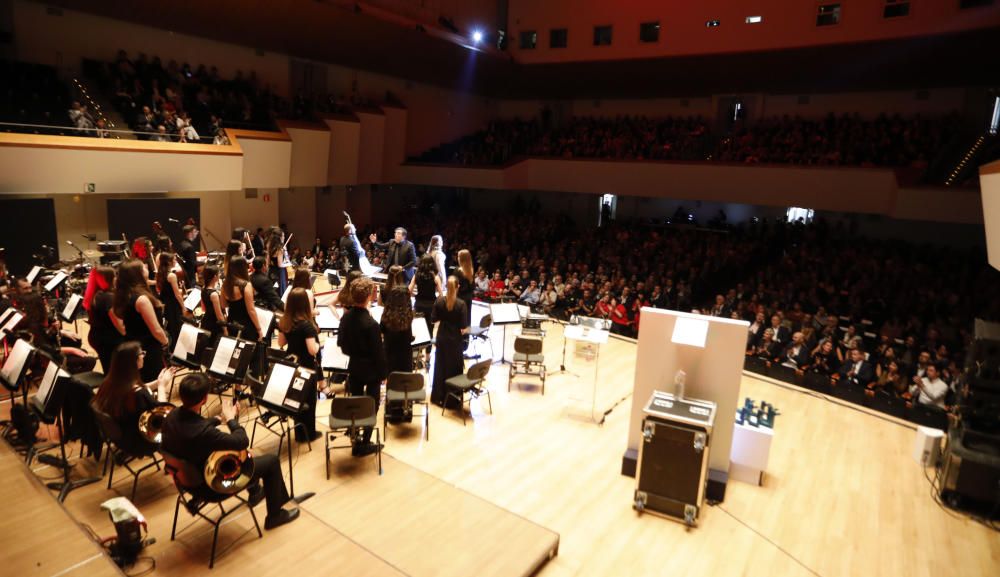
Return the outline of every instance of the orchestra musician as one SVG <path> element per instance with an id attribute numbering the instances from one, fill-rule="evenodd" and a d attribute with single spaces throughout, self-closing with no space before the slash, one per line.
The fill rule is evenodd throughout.
<path id="1" fill-rule="evenodd" d="M 255 301 L 257 305 L 272 311 L 283 311 L 284 305 L 277 291 L 274 286 L 274 282 L 269 275 L 267 260 L 265 256 L 259 255 L 253 259 L 253 273 L 250 280 L 255 296 Z"/>
<path id="2" fill-rule="evenodd" d="M 114 268 L 103 264 L 92 269 L 85 294 L 83 305 L 87 311 L 90 329 L 88 333 L 88 343 L 97 353 L 103 371 L 108 372 L 112 359 L 112 354 L 125 335 L 125 327 L 121 319 L 114 314 L 113 309 L 116 274 Z"/>
<path id="3" fill-rule="evenodd" d="M 290 264 L 285 247 L 285 233 L 278 227 L 271 227 L 270 233 L 266 247 L 266 254 L 268 261 L 268 271 L 270 275 L 278 284 L 278 288 L 279 294 L 283 294 L 288 284 L 288 273 L 287 268 Z"/>
<path id="4" fill-rule="evenodd" d="M 381 383 L 387 375 L 385 353 L 379 326 L 370 315 L 369 308 L 374 294 L 374 282 L 370 279 L 362 277 L 353 281 L 350 286 L 351 305 L 341 320 L 336 343 L 349 358 L 347 387 L 351 395 L 356 396 L 368 395 L 379 404 L 381 391 Z M 379 446 L 371 442 L 372 427 L 363 427 L 361 441 L 353 445 L 352 452 L 353 456 L 363 456 L 378 452 Z"/>
<path id="5" fill-rule="evenodd" d="M 204 312 L 201 322 L 201 328 L 211 333 L 211 342 L 215 343 L 220 335 L 228 334 L 225 325 L 227 321 L 219 292 L 220 282 L 219 268 L 214 265 L 207 265 L 202 270 L 202 305 Z"/>
<path id="6" fill-rule="evenodd" d="M 216 421 L 204 418 L 201 411 L 206 402 L 211 385 L 208 377 L 203 373 L 194 373 L 185 377 L 180 384 L 181 407 L 173 411 L 166 417 L 162 431 L 162 445 L 163 450 L 194 465 L 199 471 L 204 470 L 206 462 L 214 451 L 227 450 L 241 451 L 249 449 L 249 440 L 239 420 L 239 407 L 230 396 L 222 399 L 222 416 L 229 430 L 228 434 L 217 428 Z M 272 454 L 253 454 L 254 473 L 248 489 L 248 501 L 252 507 L 266 499 L 267 515 L 265 519 L 265 528 L 270 530 L 293 521 L 300 515 L 297 505 L 314 494 L 304 493 L 293 499 L 289 495 L 285 486 L 278 457 Z M 197 496 L 211 498 L 217 495 L 207 484 L 203 483 L 197 487 L 184 487 Z M 292 508 L 283 508 L 291 502 Z"/>
<path id="7" fill-rule="evenodd" d="M 171 347 L 175 343 L 180 332 L 184 316 L 190 317 L 191 313 L 187 311 L 184 305 L 184 283 L 179 277 L 179 271 L 175 271 L 176 259 L 174 253 L 162 252 L 159 259 L 159 270 L 156 277 L 156 287 L 164 306 L 163 315 Z"/>
<path id="8" fill-rule="evenodd" d="M 303 395 L 308 408 L 304 413 L 296 417 L 295 437 L 298 442 L 308 442 L 320 437 L 321 433 L 316 430 L 316 406 L 318 379 L 320 372 L 320 364 L 318 360 L 320 352 L 319 333 L 313 317 L 313 306 L 305 288 L 295 286 L 289 293 L 284 313 L 278 325 L 278 346 L 287 346 L 287 352 L 294 355 L 299 366 L 316 371 L 316 376 L 303 387 Z"/>
<path id="9" fill-rule="evenodd" d="M 149 455 L 159 447 L 145 438 L 138 429 L 139 418 L 142 413 L 158 405 L 157 398 L 165 399 L 175 369 L 167 368 L 162 370 L 155 381 L 143 384 L 140 373 L 144 363 L 146 354 L 139 343 L 134 341 L 126 341 L 119 345 L 113 353 L 109 366 L 105 368 L 106 374 L 92 402 L 95 408 L 108 415 L 118 424 L 123 437 L 115 443 L 128 454 Z M 156 391 L 158 396 L 153 396 L 151 390 Z"/>
<path id="10" fill-rule="evenodd" d="M 345 260 L 344 270 L 348 272 L 357 270 L 361 271 L 359 245 L 356 238 L 356 230 L 353 224 L 348 223 L 344 225 L 344 235 L 340 240 L 339 244 L 340 252 L 343 256 Z"/>
<path id="11" fill-rule="evenodd" d="M 165 365 L 163 348 L 169 344 L 169 338 L 159 322 L 159 311 L 164 306 L 151 292 L 147 283 L 148 273 L 145 263 L 137 259 L 128 259 L 120 265 L 114 299 L 113 313 L 124 322 L 126 339 L 138 341 L 146 355 L 141 372 L 143 383 L 155 380 Z"/>
<path id="12" fill-rule="evenodd" d="M 448 290 L 446 296 L 439 297 L 433 304 L 431 321 L 438 324 L 435 339 L 436 344 L 431 398 L 431 402 L 440 406 L 444 405 L 447 394 L 445 380 L 464 373 L 463 349 L 463 336 L 469 332 L 469 323 L 466 317 L 465 303 L 458 298 L 458 279 L 453 275 L 448 278 Z"/>
<path id="13" fill-rule="evenodd" d="M 254 342 L 261 340 L 263 337 L 254 305 L 255 290 L 249 280 L 246 260 L 238 255 L 230 258 L 229 269 L 229 274 L 225 279 L 222 286 L 222 298 L 228 309 L 229 320 L 242 326 L 241 338 Z"/>
<path id="14" fill-rule="evenodd" d="M 177 253 L 180 258 L 180 263 L 185 272 L 186 282 L 193 286 L 196 282 L 198 270 L 197 251 L 195 240 L 199 234 L 198 228 L 192 224 L 187 224 L 182 227 L 183 240 L 179 243 Z"/>

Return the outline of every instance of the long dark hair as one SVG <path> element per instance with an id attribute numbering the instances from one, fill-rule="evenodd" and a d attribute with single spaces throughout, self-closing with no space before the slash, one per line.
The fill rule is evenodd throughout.
<path id="1" fill-rule="evenodd" d="M 305 289 L 300 287 L 295 287 L 290 291 L 285 304 L 284 313 L 279 322 L 278 327 L 281 332 L 286 334 L 290 332 L 298 322 L 304 320 L 310 322 L 314 326 L 311 306 Z"/>
<path id="2" fill-rule="evenodd" d="M 228 273 L 223 283 L 222 297 L 225 302 L 230 302 L 235 287 L 242 289 L 249 280 L 248 266 L 245 258 L 238 256 L 230 257 Z M 241 282 L 237 286 L 237 281 Z"/>
<path id="3" fill-rule="evenodd" d="M 312 289 L 312 281 L 311 274 L 308 268 L 300 267 L 295 269 L 292 285 L 295 288 Z"/>
<path id="4" fill-rule="evenodd" d="M 230 240 L 226 247 L 223 262 L 223 267 L 227 277 L 228 275 L 228 268 L 230 260 L 233 256 L 242 257 L 240 253 L 240 248 L 243 247 L 243 243 L 238 240 Z"/>
<path id="5" fill-rule="evenodd" d="M 349 307 L 353 305 L 353 302 L 351 294 L 351 287 L 354 282 L 363 276 L 361 272 L 357 270 L 351 270 L 347 276 L 345 282 L 337 296 L 336 303 L 344 307 Z"/>
<path id="6" fill-rule="evenodd" d="M 408 288 L 402 285 L 397 285 L 387 292 L 384 298 L 384 310 L 381 320 L 381 324 L 388 329 L 394 331 L 404 331 L 409 329 L 414 315 L 411 304 Z"/>
<path id="7" fill-rule="evenodd" d="M 449 311 L 453 310 L 455 306 L 457 298 L 457 292 L 458 280 L 456 276 L 450 275 L 447 280 L 447 285 L 446 306 Z"/>
<path id="8" fill-rule="evenodd" d="M 107 374 L 96 394 L 93 403 L 101 411 L 115 418 L 135 409 L 135 396 L 132 392 L 134 387 L 142 384 L 138 362 L 142 349 L 140 343 L 136 341 L 128 341 L 119 345 L 114 351 Z"/>
<path id="9" fill-rule="evenodd" d="M 433 257 L 429 254 L 425 253 L 418 261 L 417 272 L 417 276 L 424 278 L 433 277 L 437 275 L 437 265 Z"/>
<path id="10" fill-rule="evenodd" d="M 391 265 L 387 272 L 387 277 L 384 292 L 389 293 L 396 286 L 405 286 L 402 266 L 398 265 Z"/>
<path id="11" fill-rule="evenodd" d="M 137 259 L 130 259 L 119 265 L 118 276 L 114 299 L 114 313 L 120 318 L 124 318 L 128 310 L 133 296 L 146 296 L 155 308 L 162 307 L 162 303 L 151 292 L 148 287 L 147 279 L 143 272 L 143 262 Z"/>
<path id="12" fill-rule="evenodd" d="M 169 288 L 169 284 L 167 280 L 168 275 L 171 273 L 176 261 L 176 255 L 170 252 L 163 252 L 159 254 L 158 269 L 156 276 L 156 286 L 162 300 Z"/>

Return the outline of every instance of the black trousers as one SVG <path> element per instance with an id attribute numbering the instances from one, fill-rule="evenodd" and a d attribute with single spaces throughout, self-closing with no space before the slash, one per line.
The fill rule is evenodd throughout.
<path id="1" fill-rule="evenodd" d="M 284 483 L 279 459 L 277 455 L 271 454 L 253 455 L 254 465 L 254 472 L 251 482 L 251 487 L 259 482 L 263 482 L 267 512 L 268 516 L 278 514 L 281 508 L 290 498 Z M 219 495 L 203 484 L 198 490 L 192 491 L 195 495 L 210 499 Z"/>
<path id="2" fill-rule="evenodd" d="M 312 378 L 303 388 L 303 397 L 308 404 L 309 408 L 294 419 L 295 421 L 295 435 L 296 439 L 310 439 L 316 434 L 316 418 L 317 392 L 317 378 Z"/>
<path id="3" fill-rule="evenodd" d="M 374 399 L 377 405 L 380 401 L 381 385 L 380 381 L 368 381 L 359 379 L 349 376 L 347 385 L 349 393 L 353 396 L 362 396 L 366 395 Z M 362 432 L 362 440 L 366 443 L 370 442 L 373 429 L 372 427 L 363 427 Z"/>

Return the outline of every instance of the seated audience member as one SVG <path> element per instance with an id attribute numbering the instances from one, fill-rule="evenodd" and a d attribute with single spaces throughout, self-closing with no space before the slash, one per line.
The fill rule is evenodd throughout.
<path id="1" fill-rule="evenodd" d="M 900 396 L 907 391 L 907 384 L 905 375 L 900 370 L 899 365 L 896 360 L 891 360 L 878 372 L 877 380 L 873 383 L 868 385 L 869 389 L 881 391 L 892 396 Z"/>
<path id="2" fill-rule="evenodd" d="M 765 327 L 765 316 L 763 312 L 756 313 L 755 319 L 748 329 L 747 348 L 749 350 L 755 348 L 762 338 Z"/>
<path id="3" fill-rule="evenodd" d="M 941 409 L 946 409 L 945 399 L 949 389 L 948 385 L 941 379 L 937 365 L 929 364 L 926 368 L 925 374 L 921 377 L 915 376 L 909 390 L 910 396 L 916 396 L 919 404 L 930 407 L 935 407 Z"/>
<path id="4" fill-rule="evenodd" d="M 799 331 L 792 335 L 792 341 L 784 350 L 780 358 L 781 364 L 784 366 L 795 369 L 800 369 L 808 363 L 809 357 L 809 351 L 804 342 L 803 332 Z"/>
<path id="5" fill-rule="evenodd" d="M 843 383 L 848 383 L 859 386 L 864 387 L 875 380 L 875 374 L 870 363 L 864 357 L 864 352 L 859 348 L 853 348 L 849 354 L 849 360 L 844 363 L 838 372 L 839 381 Z"/>
<path id="6" fill-rule="evenodd" d="M 181 407 L 171 412 L 164 421 L 161 449 L 192 464 L 199 471 L 203 471 L 212 452 L 226 450 L 241 451 L 249 449 L 249 440 L 238 418 L 240 410 L 233 400 L 227 397 L 222 400 L 222 416 L 229 430 L 228 434 L 218 429 L 216 420 L 204 418 L 201 414 L 211 387 L 208 377 L 202 373 L 194 373 L 185 377 L 180 384 Z M 248 499 L 252 507 L 266 499 L 267 514 L 264 527 L 269 530 L 293 521 L 300 515 L 297 504 L 314 495 L 313 493 L 302 493 L 294 499 L 290 498 L 284 483 L 280 462 L 276 455 L 255 451 L 253 455 L 254 463 L 254 474 L 248 489 Z M 185 487 L 194 494 L 203 498 L 212 498 L 216 493 L 203 482 L 195 487 Z M 292 508 L 283 508 L 290 503 Z"/>
<path id="7" fill-rule="evenodd" d="M 824 375 L 831 375 L 835 373 L 841 362 L 836 352 L 832 340 L 827 340 L 817 348 L 819 350 L 814 350 L 811 356 L 811 360 L 805 370 Z"/>
<path id="8" fill-rule="evenodd" d="M 528 286 L 520 295 L 519 300 L 521 303 L 533 308 L 541 301 L 541 291 L 538 286 L 536 281 L 530 280 Z"/>

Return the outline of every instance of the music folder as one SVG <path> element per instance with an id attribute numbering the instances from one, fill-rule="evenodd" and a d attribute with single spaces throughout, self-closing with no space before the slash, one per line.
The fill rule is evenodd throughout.
<path id="1" fill-rule="evenodd" d="M 72 294 L 64 307 L 60 313 L 62 319 L 67 322 L 72 322 L 76 317 L 82 305 L 82 297 L 78 294 Z"/>
<path id="2" fill-rule="evenodd" d="M 322 368 L 326 370 L 345 372 L 348 368 L 349 358 L 340 348 L 337 344 L 336 338 L 328 338 L 324 343 L 321 358 Z"/>
<path id="3" fill-rule="evenodd" d="M 33 266 L 29 273 L 25 277 L 28 283 L 33 285 L 38 276 L 42 270 L 42 266 Z"/>
<path id="4" fill-rule="evenodd" d="M 245 378 L 247 370 L 254 357 L 255 343 L 245 340 L 226 336 L 222 336 L 219 340 L 208 371 L 212 376 L 230 382 L 241 382 Z"/>
<path id="5" fill-rule="evenodd" d="M 201 289 L 197 287 L 193 287 L 184 300 L 185 309 L 193 313 L 197 308 L 201 302 Z"/>
<path id="6" fill-rule="evenodd" d="M 315 377 L 315 371 L 297 366 L 287 361 L 279 360 L 272 365 L 265 380 L 263 392 L 260 396 L 260 400 L 263 404 L 280 411 L 291 413 L 298 413 L 305 410 L 314 399 L 308 399 L 304 389 L 308 382 Z"/>
<path id="7" fill-rule="evenodd" d="M 270 338 L 275 316 L 275 313 L 267 309 L 260 307 L 255 307 L 256 312 L 260 328 L 261 328 L 261 337 Z"/>
<path id="8" fill-rule="evenodd" d="M 424 317 L 416 317 L 412 319 L 411 326 L 411 331 L 414 338 L 411 342 L 411 347 L 420 347 L 432 345 L 431 335 Z"/>

